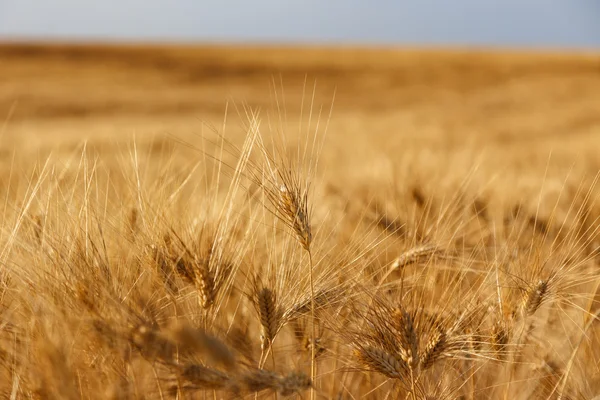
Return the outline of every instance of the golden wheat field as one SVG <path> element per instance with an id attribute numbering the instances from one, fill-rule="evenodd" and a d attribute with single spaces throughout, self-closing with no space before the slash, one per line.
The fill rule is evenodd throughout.
<path id="1" fill-rule="evenodd" d="M 4 44 L 0 46 L 0 195 L 2 202 L 0 241 L 0 391 L 5 399 L 234 399 L 238 398 L 371 399 L 600 399 L 600 186 L 600 55 L 444 50 L 216 46 L 212 47 Z"/>

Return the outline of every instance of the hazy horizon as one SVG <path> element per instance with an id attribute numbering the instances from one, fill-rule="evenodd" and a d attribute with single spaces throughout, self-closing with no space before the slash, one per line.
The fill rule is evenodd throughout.
<path id="1" fill-rule="evenodd" d="M 116 7 L 107 3 L 84 3 L 74 0 L 51 0 L 41 3 L 36 0 L 0 0 L 0 39 L 37 40 L 117 41 L 244 42 L 277 43 L 354 44 L 457 46 L 491 46 L 569 48 L 600 48 L 600 2 L 593 0 L 583 0 L 567 2 L 556 0 L 531 0 L 527 1 L 507 0 L 501 3 L 482 0 L 468 0 L 452 3 L 441 0 L 428 0 L 398 3 L 388 0 L 383 0 L 370 4 L 356 0 L 321 2 L 315 0 L 280 2 L 273 0 L 257 0 L 250 5 L 246 2 L 234 1 L 204 1 L 180 0 L 165 7 L 162 0 L 124 0 Z"/>

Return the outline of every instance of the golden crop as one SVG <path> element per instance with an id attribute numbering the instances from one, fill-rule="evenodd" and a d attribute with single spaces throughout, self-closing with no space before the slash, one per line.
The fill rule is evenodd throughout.
<path id="1" fill-rule="evenodd" d="M 3 199 L 0 241 L 0 389 L 3 398 L 110 399 L 276 398 L 353 399 L 591 399 L 600 395 L 599 225 L 600 59 L 597 55 L 335 49 L 54 46 L 4 44 L 0 50 L 0 192 Z"/>

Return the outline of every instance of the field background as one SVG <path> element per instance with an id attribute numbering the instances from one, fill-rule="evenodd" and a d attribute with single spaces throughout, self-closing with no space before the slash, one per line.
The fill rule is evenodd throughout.
<path id="1" fill-rule="evenodd" d="M 557 160 L 579 156 L 592 163 L 596 160 L 594 147 L 600 131 L 600 56 L 596 55 L 434 50 L 385 50 L 342 48 L 177 47 L 32 45 L 0 45 L 0 115 L 4 122 L 1 151 L 44 152 L 73 146 L 85 138 L 93 145 L 103 143 L 108 150 L 114 141 L 135 133 L 142 149 L 148 139 L 173 135 L 183 137 L 201 132 L 201 120 L 221 126 L 229 100 L 229 125 L 238 125 L 242 120 L 234 110 L 233 103 L 273 109 L 275 94 L 284 99 L 289 124 L 298 123 L 303 97 L 305 116 L 315 86 L 315 109 L 324 106 L 325 122 L 335 90 L 335 99 L 324 157 L 338 152 L 336 162 L 347 161 L 357 167 L 382 156 L 397 159 L 414 147 L 448 155 L 468 149 L 477 153 L 485 151 L 503 166 L 514 166 L 517 161 L 539 159 L 545 165 L 550 149 Z"/>

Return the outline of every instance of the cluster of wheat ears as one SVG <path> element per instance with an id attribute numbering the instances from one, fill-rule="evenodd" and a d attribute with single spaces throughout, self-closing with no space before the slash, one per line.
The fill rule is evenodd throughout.
<path id="1" fill-rule="evenodd" d="M 464 189 L 432 191 L 424 185 L 399 183 L 392 202 L 370 192 L 346 190 L 343 179 L 335 184 L 319 182 L 317 168 L 321 145 L 318 128 L 293 145 L 286 144 L 284 134 L 265 135 L 258 113 L 249 113 L 245 139 L 237 145 L 219 134 L 195 147 L 200 161 L 187 165 L 165 156 L 145 159 L 135 144 L 128 148 L 129 157 L 116 170 L 85 146 L 71 158 L 52 163 L 51 158 L 29 170 L 14 162 L 3 182 L 5 199 L 0 260 L 0 353 L 2 398 L 220 399 L 258 397 L 429 399 L 584 399 L 600 394 L 600 341 L 596 321 L 600 313 L 596 296 L 600 279 L 596 258 L 598 210 L 593 179 L 564 184 L 560 192 L 564 199 L 542 215 L 534 198 L 522 198 L 501 207 L 490 198 Z"/>

